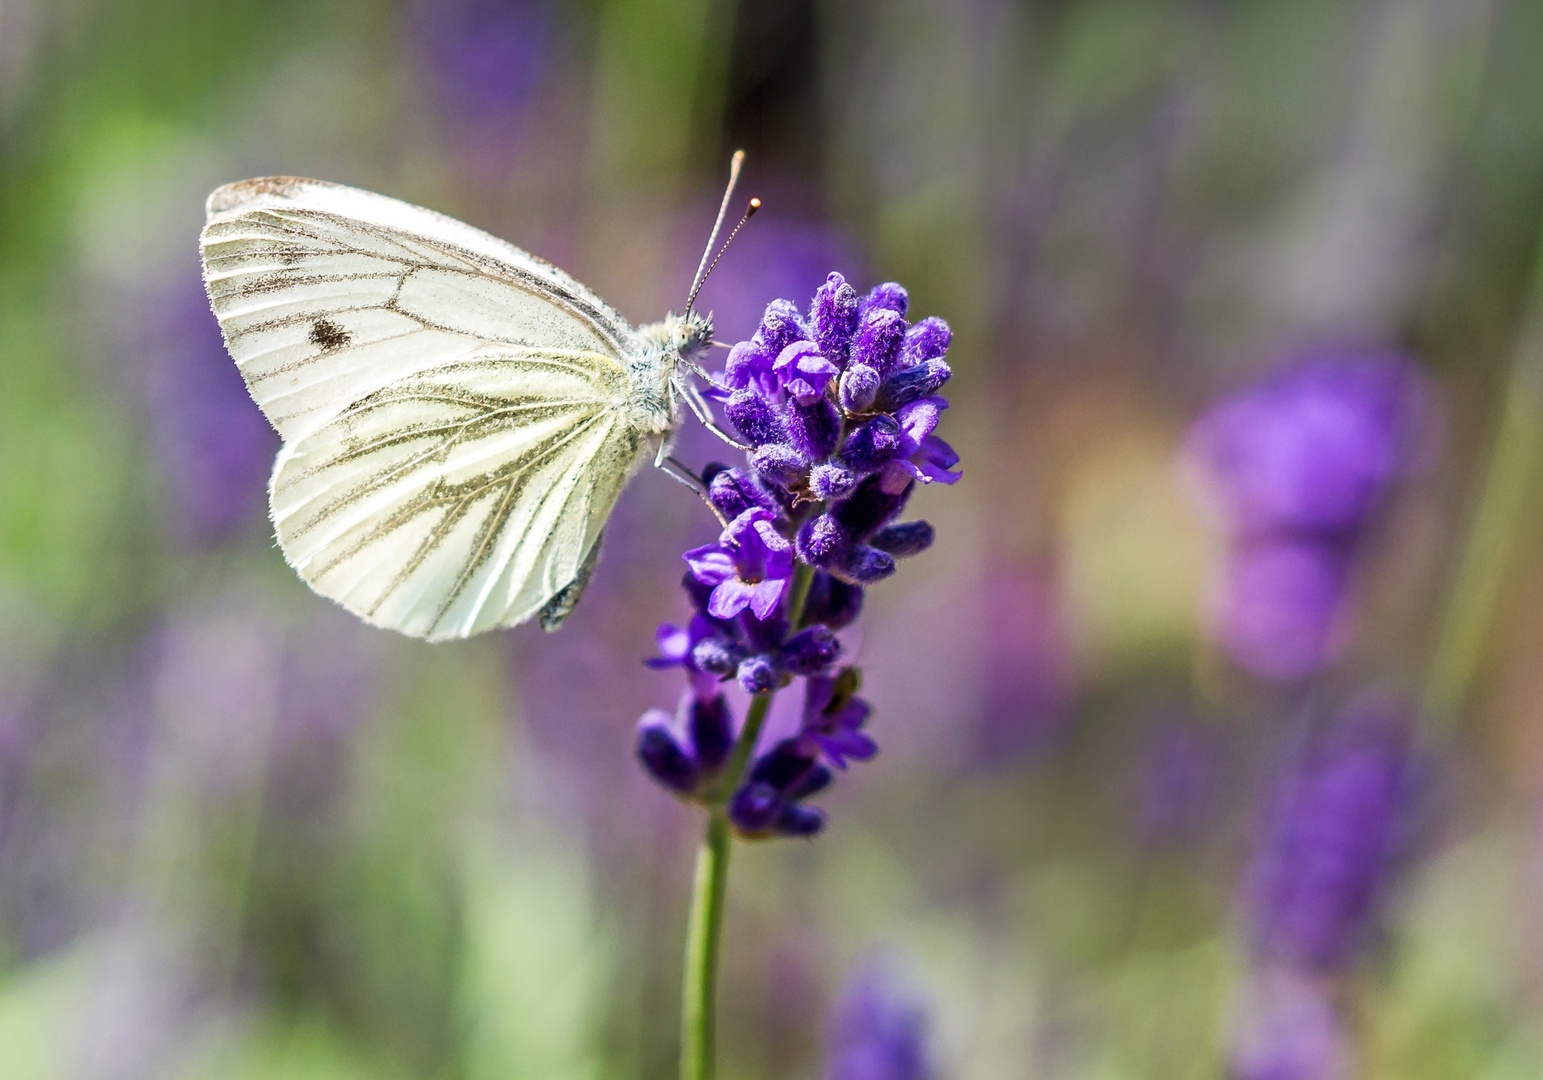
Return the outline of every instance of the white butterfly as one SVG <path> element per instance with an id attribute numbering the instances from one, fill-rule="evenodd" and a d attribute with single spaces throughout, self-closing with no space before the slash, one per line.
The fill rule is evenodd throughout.
<path id="1" fill-rule="evenodd" d="M 711 340 L 711 317 L 690 312 L 635 330 L 608 304 L 564 272 L 523 250 L 448 217 L 373 193 L 320 181 L 278 177 L 230 183 L 209 196 L 201 244 L 206 289 L 226 341 L 252 396 L 284 440 L 270 482 L 270 511 L 285 558 L 312 588 L 373 624 L 437 642 L 538 618 L 552 630 L 572 611 L 593 569 L 603 527 L 627 479 L 653 441 L 661 465 L 683 400 L 716 432 L 699 394 L 688 380 Z"/>

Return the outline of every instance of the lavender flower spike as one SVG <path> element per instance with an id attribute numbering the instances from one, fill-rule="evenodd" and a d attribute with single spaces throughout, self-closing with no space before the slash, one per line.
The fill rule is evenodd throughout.
<path id="1" fill-rule="evenodd" d="M 827 1061 L 826 1080 L 928 1080 L 935 1075 L 928 1054 L 926 1010 L 918 1000 L 896 987 L 898 980 L 883 962 L 872 958 L 859 967 L 844 990 L 834 1015 Z"/>
<path id="2" fill-rule="evenodd" d="M 1329 735 L 1323 745 L 1313 748 L 1280 785 L 1261 847 L 1248 870 L 1245 888 L 1251 942 L 1260 958 L 1306 971 L 1331 972 L 1345 968 L 1373 927 L 1410 809 L 1411 773 L 1408 736 L 1396 708 L 1387 703 L 1365 703 L 1353 709 Z"/>
<path id="3" fill-rule="evenodd" d="M 679 796 L 718 809 L 741 839 L 814 835 L 826 824 L 822 812 L 805 804 L 853 762 L 873 759 L 879 747 L 867 729 L 872 707 L 857 695 L 858 669 L 838 666 L 846 650 L 837 634 L 858 618 L 866 586 L 896 572 L 898 561 L 929 550 L 937 535 L 928 521 L 896 521 L 916 484 L 958 482 L 958 455 L 934 433 L 948 403 L 940 392 L 952 373 L 943 358 L 951 335 L 941 319 L 907 324 L 908 295 L 901 286 L 887 282 L 861 297 L 839 273 L 831 273 L 815 295 L 807 317 L 787 299 L 770 302 L 753 336 L 730 347 L 724 371 L 711 377 L 725 417 L 752 450 L 741 467 L 711 463 L 701 475 L 711 507 L 728 523 L 716 542 L 687 550 L 684 587 L 696 611 L 687 627 L 663 624 L 651 668 L 682 668 L 693 687 L 674 718 L 651 711 L 640 726 L 638 757 L 657 783 Z M 796 734 L 765 747 L 756 745 L 772 693 L 803 678 L 803 717 Z M 703 749 L 731 725 L 719 684 L 731 677 L 753 698 L 732 751 Z"/>
<path id="4" fill-rule="evenodd" d="M 1347 641 L 1354 550 L 1396 479 L 1414 473 L 1429 457 L 1431 405 L 1426 385 L 1409 359 L 1390 353 L 1341 352 L 1317 355 L 1219 403 L 1192 427 L 1185 454 L 1210 504 L 1220 512 L 1230 543 L 1211 625 L 1219 643 L 1238 665 L 1261 677 L 1279 681 L 1301 680 L 1327 667 Z"/>

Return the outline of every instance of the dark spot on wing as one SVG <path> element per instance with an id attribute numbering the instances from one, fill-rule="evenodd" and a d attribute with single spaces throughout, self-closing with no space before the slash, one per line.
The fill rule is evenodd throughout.
<path id="1" fill-rule="evenodd" d="M 335 322 L 328 319 L 322 318 L 315 321 L 311 328 L 309 338 L 312 343 L 325 350 L 333 350 L 347 345 L 351 339 L 351 335 Z"/>

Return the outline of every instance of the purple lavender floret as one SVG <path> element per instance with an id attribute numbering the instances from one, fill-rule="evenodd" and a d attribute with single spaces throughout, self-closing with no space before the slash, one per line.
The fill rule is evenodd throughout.
<path id="1" fill-rule="evenodd" d="M 1220 644 L 1238 665 L 1265 678 L 1286 681 L 1308 677 L 1332 662 L 1342 644 L 1353 551 L 1396 480 L 1413 472 L 1429 458 L 1432 404 L 1429 390 L 1412 361 L 1396 353 L 1350 353 L 1317 355 L 1223 401 L 1193 425 L 1185 452 L 1229 533 L 1230 547 L 1215 605 L 1213 627 Z"/>
<path id="2" fill-rule="evenodd" d="M 834 677 L 820 676 L 807 679 L 801 731 L 802 738 L 817 748 L 839 769 L 847 769 L 848 760 L 867 760 L 876 755 L 879 746 L 862 730 L 871 712 L 870 704 L 856 695 L 861 677 L 855 667 L 846 667 Z"/>
<path id="3" fill-rule="evenodd" d="M 838 1002 L 830 1032 L 825 1080 L 928 1080 L 935 1075 L 928 1050 L 927 1013 L 921 1002 L 898 986 L 904 985 L 882 961 L 870 960 L 860 966 L 848 982 Z"/>
<path id="4" fill-rule="evenodd" d="M 774 516 L 765 509 L 754 507 L 744 511 L 725 528 L 718 543 L 692 549 L 683 556 L 696 580 L 714 587 L 707 606 L 707 614 L 716 619 L 730 619 L 749 608 L 759 620 L 767 620 L 779 604 L 790 582 L 792 571 L 792 546 L 773 526 Z"/>
<path id="5" fill-rule="evenodd" d="M 1389 703 L 1367 702 L 1355 707 L 1305 755 L 1279 785 L 1259 848 L 1244 878 L 1248 936 L 1259 958 L 1305 972 L 1333 972 L 1346 968 L 1373 929 L 1398 849 L 1407 832 L 1413 784 L 1408 730 L 1399 710 Z"/>
<path id="6" fill-rule="evenodd" d="M 897 521 L 917 483 L 957 483 L 958 455 L 934 433 L 947 402 L 939 392 L 952 374 L 943 358 L 951 336 L 942 319 L 907 324 L 908 295 L 898 284 L 882 284 L 862 297 L 836 272 L 818 289 L 807 315 L 786 299 L 771 302 L 751 339 L 734 344 L 710 392 L 749 449 L 744 467 L 711 463 L 702 473 L 707 501 L 726 524 L 717 542 L 686 551 L 685 589 L 696 613 L 687 627 L 664 624 L 659 631 L 660 654 L 649 665 L 686 671 L 697 703 L 717 699 L 716 685 L 732 678 L 750 695 L 769 694 L 800 678 L 806 680 L 804 718 L 798 734 L 752 756 L 742 781 L 732 791 L 685 735 L 686 716 L 651 712 L 640 725 L 639 756 L 659 784 L 688 799 L 723 808 L 743 837 L 812 835 L 825 818 L 802 802 L 831 783 L 832 770 L 875 756 L 877 745 L 865 729 L 871 707 L 855 695 L 859 675 L 854 667 L 836 668 L 845 653 L 837 632 L 853 623 L 862 608 L 864 587 L 896 572 L 898 560 L 919 554 L 933 544 L 935 531 L 927 521 Z M 808 583 L 795 613 L 795 582 Z"/>

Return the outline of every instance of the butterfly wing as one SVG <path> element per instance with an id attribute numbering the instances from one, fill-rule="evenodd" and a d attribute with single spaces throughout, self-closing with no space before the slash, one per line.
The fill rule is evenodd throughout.
<path id="1" fill-rule="evenodd" d="M 627 321 L 574 279 L 519 249 L 439 214 L 367 192 L 314 181 L 272 178 L 229 185 L 211 194 L 202 242 L 206 286 L 226 340 L 255 400 L 286 441 L 276 463 L 270 494 L 273 519 L 286 558 L 311 586 L 372 623 L 435 641 L 523 621 L 559 599 L 565 615 L 592 564 L 601 529 L 647 437 L 626 413 L 627 359 L 638 347 Z"/>
<path id="2" fill-rule="evenodd" d="M 286 441 L 306 434 L 351 403 L 396 381 L 491 344 L 587 351 L 621 360 L 636 348 L 636 336 L 626 320 L 569 275 L 514 246 L 443 215 L 373 193 L 324 182 L 280 177 L 244 181 L 217 189 L 208 199 L 208 218 L 201 237 L 205 284 L 228 346 L 255 400 Z"/>
<path id="3" fill-rule="evenodd" d="M 288 559 L 314 588 L 372 623 L 435 641 L 525 621 L 585 575 L 606 519 L 647 437 L 625 424 L 615 402 L 627 379 L 621 366 L 599 354 L 490 348 L 401 380 L 349 406 L 332 420 L 280 452 L 272 485 L 272 508 L 279 539 Z"/>

